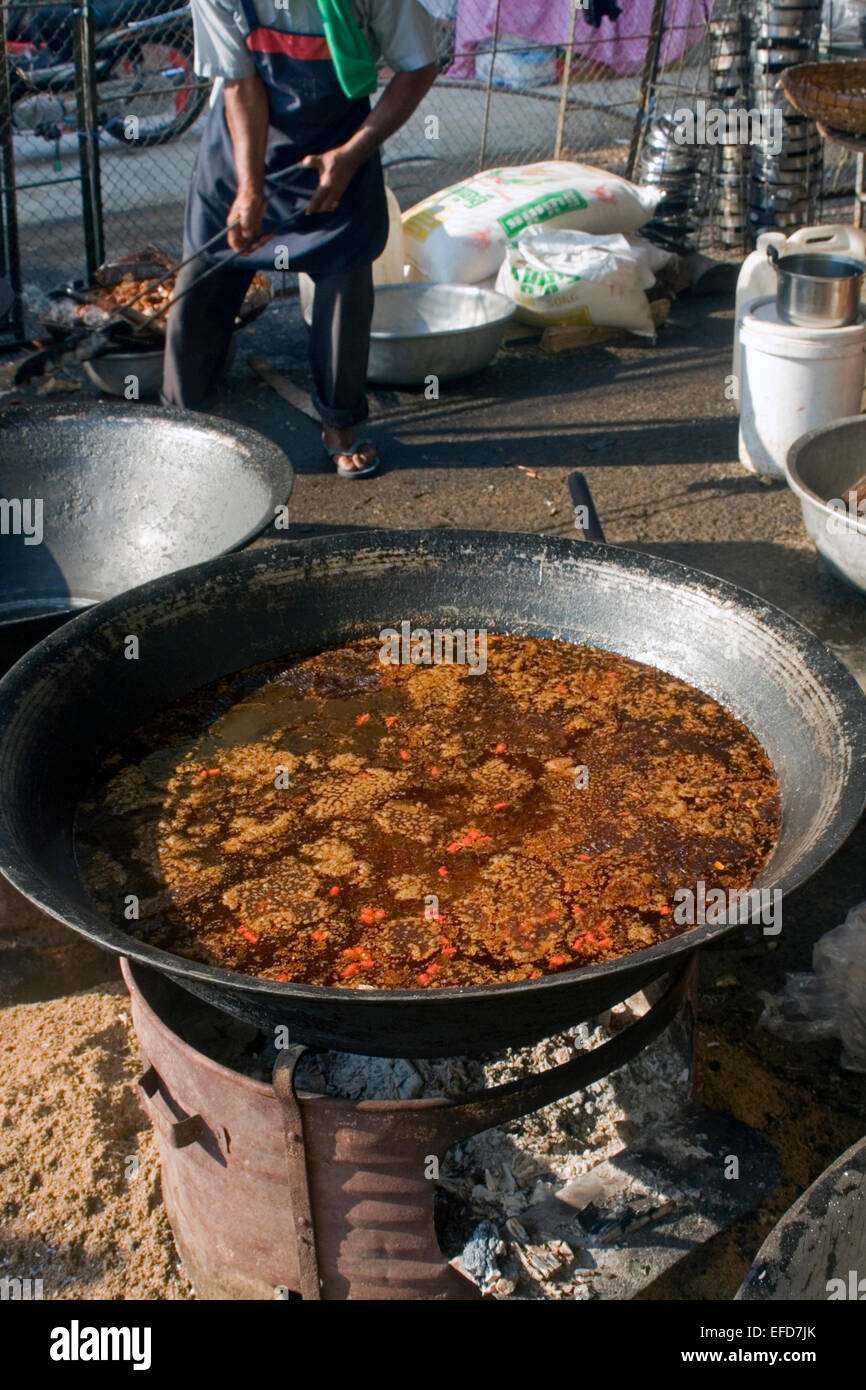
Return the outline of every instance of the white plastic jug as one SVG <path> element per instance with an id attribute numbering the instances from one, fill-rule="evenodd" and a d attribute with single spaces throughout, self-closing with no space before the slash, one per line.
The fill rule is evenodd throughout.
<path id="1" fill-rule="evenodd" d="M 762 297 L 745 305 L 740 326 L 741 358 L 739 459 L 748 469 L 765 476 L 784 476 L 784 463 L 792 443 L 814 427 L 860 413 L 866 365 L 866 318 L 851 326 L 825 329 L 801 328 L 780 321 L 774 295 Z"/>
<path id="2" fill-rule="evenodd" d="M 776 293 L 776 274 L 768 258 L 767 247 L 775 245 L 780 255 L 788 251 L 807 248 L 811 253 L 847 254 L 866 261 L 866 231 L 847 224 L 802 227 L 788 238 L 781 232 L 768 231 L 759 235 L 755 249 L 745 259 L 739 273 L 736 289 L 734 345 L 732 371 L 735 380 L 740 381 L 740 352 L 739 327 L 745 306 L 755 299 Z"/>
<path id="3" fill-rule="evenodd" d="M 382 254 L 373 264 L 373 285 L 402 283 L 404 276 L 404 258 L 402 216 L 397 198 L 391 189 L 386 186 L 385 190 L 388 207 L 389 225 L 388 239 Z M 300 303 L 303 316 L 306 322 L 310 321 L 314 291 L 314 283 L 310 277 L 300 272 L 298 278 Z"/>

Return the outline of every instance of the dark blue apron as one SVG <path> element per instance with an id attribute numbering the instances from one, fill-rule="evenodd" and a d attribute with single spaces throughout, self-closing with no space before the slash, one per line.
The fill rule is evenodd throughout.
<path id="1" fill-rule="evenodd" d="M 282 259 L 280 267 L 319 275 L 342 272 L 373 261 L 383 252 L 388 237 L 388 214 L 380 159 L 377 151 L 355 172 L 335 211 L 302 216 L 318 184 L 318 170 L 298 168 L 277 180 L 275 176 L 293 168 L 307 155 L 337 148 L 356 132 L 371 108 L 369 98 L 350 99 L 342 92 L 324 35 L 290 34 L 260 24 L 252 0 L 240 0 L 250 31 L 245 41 L 267 91 L 269 107 L 265 192 L 267 207 L 262 230 L 272 240 L 238 263 L 248 269 L 274 269 L 276 247 L 287 247 L 288 268 Z M 189 255 L 223 227 L 236 192 L 234 160 L 221 89 L 211 106 L 192 176 L 186 209 L 184 255 Z M 218 242 L 212 256 L 219 258 L 227 253 L 227 244 Z"/>

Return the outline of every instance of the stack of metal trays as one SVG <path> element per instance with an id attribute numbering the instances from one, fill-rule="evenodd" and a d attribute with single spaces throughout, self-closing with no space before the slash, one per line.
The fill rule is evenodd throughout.
<path id="1" fill-rule="evenodd" d="M 726 114 L 726 130 L 721 143 L 717 145 L 711 182 L 710 211 L 716 237 L 724 245 L 741 249 L 744 245 L 748 216 L 749 144 L 739 138 L 739 113 L 748 102 L 749 25 L 738 4 L 714 5 L 712 18 L 708 23 L 709 71 L 715 106 Z"/>
<path id="2" fill-rule="evenodd" d="M 701 152 L 695 144 L 683 143 L 677 139 L 677 125 L 669 116 L 662 116 L 652 121 L 647 128 L 639 163 L 638 182 L 660 188 L 664 195 L 649 224 L 643 230 L 653 239 L 673 249 L 685 250 L 691 247 L 690 236 L 695 231 L 694 212 L 696 206 L 699 167 Z"/>
<path id="3" fill-rule="evenodd" d="M 767 229 L 791 231 L 813 220 L 817 214 L 822 172 L 822 143 L 816 125 L 789 105 L 779 83 L 784 69 L 816 57 L 821 20 L 821 0 L 758 0 L 752 19 L 749 58 L 750 103 L 758 129 L 751 151 L 748 230 L 753 237 Z"/>

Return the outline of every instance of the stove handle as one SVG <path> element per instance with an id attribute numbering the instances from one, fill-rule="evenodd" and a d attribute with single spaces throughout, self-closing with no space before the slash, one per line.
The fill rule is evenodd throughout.
<path id="1" fill-rule="evenodd" d="M 151 1065 L 139 1079 L 137 1084 L 142 1095 L 141 1105 L 156 1128 L 164 1135 L 172 1148 L 181 1149 L 197 1142 L 224 1166 L 226 1161 L 224 1146 L 200 1114 L 186 1114 L 171 1095 L 155 1067 Z M 180 1119 L 171 1106 L 181 1111 Z"/>
<path id="2" fill-rule="evenodd" d="M 604 542 L 605 538 L 603 530 L 586 477 L 581 471 L 573 471 L 568 478 L 568 485 L 575 510 L 581 507 L 586 518 L 586 523 L 580 527 L 586 540 Z"/>

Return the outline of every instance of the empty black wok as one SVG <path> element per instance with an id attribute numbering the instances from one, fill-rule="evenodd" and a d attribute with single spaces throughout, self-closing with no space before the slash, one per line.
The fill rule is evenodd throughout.
<path id="1" fill-rule="evenodd" d="M 290 463 L 278 445 L 250 429 L 204 413 L 87 401 L 11 408 L 0 416 L 0 497 L 25 506 L 21 521 L 12 516 L 0 541 L 0 625 L 78 610 L 153 578 L 242 546 L 274 519 L 275 509 L 287 501 L 294 480 Z"/>
<path id="2" fill-rule="evenodd" d="M 97 912 L 79 881 L 73 850 L 74 809 L 101 756 L 159 708 L 219 676 L 278 655 L 309 652 L 410 621 L 425 628 L 469 626 L 592 643 L 654 665 L 697 685 L 747 723 L 773 760 L 781 785 L 783 820 L 778 846 L 759 884 L 788 891 L 809 876 L 838 848 L 855 824 L 866 798 L 866 700 L 848 672 L 813 635 L 754 595 L 680 565 L 620 548 L 513 534 L 403 531 L 332 536 L 228 556 L 143 585 L 78 617 L 27 654 L 0 683 L 0 868 L 17 888 L 52 915 L 111 950 L 158 968 L 200 997 L 264 1028 L 287 1023 L 293 1041 L 381 1055 L 418 1056 L 465 1054 L 528 1042 L 596 1014 L 679 965 L 689 952 L 731 928 L 705 925 L 623 959 L 517 984 L 438 991 L 359 991 L 266 981 L 189 961 L 150 946 Z M 124 659 L 124 640 L 130 633 L 139 636 L 139 660 Z"/>

